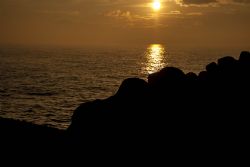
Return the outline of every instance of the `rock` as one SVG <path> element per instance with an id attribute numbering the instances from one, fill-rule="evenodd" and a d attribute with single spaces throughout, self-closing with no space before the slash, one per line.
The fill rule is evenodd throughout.
<path id="1" fill-rule="evenodd" d="M 250 72 L 250 52 L 244 51 L 243 51 L 240 55 L 239 61 L 241 70 L 241 74 L 244 76 L 248 73 Z"/>
<path id="2" fill-rule="evenodd" d="M 186 78 L 189 80 L 197 80 L 198 78 L 198 77 L 195 73 L 191 72 L 190 72 L 186 74 Z"/>
<path id="3" fill-rule="evenodd" d="M 148 76 L 148 82 L 138 78 L 130 78 L 123 81 L 119 89 L 115 95 L 105 100 L 98 100 L 86 103 L 77 108 L 72 118 L 72 123 L 68 130 L 76 134 L 87 135 L 97 131 L 100 134 L 112 132 L 118 131 L 122 134 L 131 134 L 135 135 L 138 131 L 146 133 L 149 133 L 148 129 L 152 128 L 156 132 L 163 131 L 170 126 L 176 131 L 191 126 L 190 122 L 199 124 L 200 127 L 194 127 L 197 129 L 206 127 L 212 119 L 215 125 L 220 122 L 216 119 L 227 115 L 231 118 L 237 115 L 232 116 L 224 112 L 234 107 L 242 100 L 238 95 L 239 90 L 243 90 L 248 93 L 249 88 L 245 85 L 239 88 L 235 87 L 238 81 L 244 81 L 239 78 L 248 79 L 250 75 L 247 70 L 240 71 L 239 61 L 244 62 L 248 61 L 249 52 L 242 52 L 240 60 L 236 60 L 232 57 L 227 56 L 218 60 L 218 64 L 212 62 L 206 66 L 206 71 L 200 72 L 198 76 L 194 73 L 189 73 L 185 75 L 180 69 L 172 67 L 167 67 L 155 73 Z M 219 109 L 216 113 L 214 108 Z M 216 125 L 214 129 L 216 132 Z"/>
<path id="4" fill-rule="evenodd" d="M 65 131 L 43 125 L 37 125 L 35 124 L 17 120 L 9 119 L 0 117 L 0 135 L 1 133 L 0 141 L 5 144 L 1 146 L 3 147 L 4 146 L 9 148 L 10 150 L 11 148 L 16 149 L 22 147 L 26 149 L 33 145 L 37 147 L 35 149 L 42 148 L 43 145 L 49 149 L 48 147 L 56 147 L 64 143 Z"/>
<path id="5" fill-rule="evenodd" d="M 104 100 L 95 100 L 95 101 L 82 104 L 81 106 L 77 108 L 72 117 L 72 122 L 67 131 L 71 134 L 76 134 L 80 138 L 87 134 L 91 134 L 95 133 L 104 134 L 102 132 L 109 133 L 118 127 L 121 132 L 125 125 L 128 129 L 132 126 L 126 126 L 126 122 L 129 118 L 131 124 L 135 124 L 131 120 L 138 118 L 141 112 L 139 110 L 139 106 L 141 106 L 143 102 L 146 97 L 148 86 L 147 82 L 141 79 L 137 78 L 130 78 L 123 81 L 118 91 L 114 96 Z M 130 116 L 133 115 L 133 117 Z"/>
<path id="6" fill-rule="evenodd" d="M 157 86 L 168 84 L 176 84 L 181 82 L 185 80 L 185 75 L 182 70 L 179 69 L 174 67 L 167 67 L 165 68 L 164 68 L 158 72 L 155 73 L 148 76 L 148 81 L 149 85 L 153 86 Z"/>
<path id="7" fill-rule="evenodd" d="M 102 114 L 104 109 L 102 103 L 103 105 L 103 101 L 99 100 L 95 100 L 95 101 L 84 103 L 79 106 L 75 111 L 72 117 L 72 122 L 68 129 L 68 130 L 71 134 L 75 134 L 79 135 L 83 133 L 87 133 L 88 129 L 94 130 L 99 124 L 97 125 L 96 123 L 100 120 L 102 119 L 99 117 L 104 116 L 106 116 Z M 99 123 L 101 123 L 100 121 Z"/>
<path id="8" fill-rule="evenodd" d="M 208 72 L 206 71 L 201 71 L 198 76 L 200 80 L 206 81 L 208 78 Z"/>
<path id="9" fill-rule="evenodd" d="M 236 61 L 233 57 L 229 56 L 228 56 L 218 59 L 218 67 L 224 71 L 227 70 L 233 70 L 233 68 L 236 68 L 237 62 L 238 64 L 237 59 Z"/>
<path id="10" fill-rule="evenodd" d="M 185 90 L 184 88 L 183 93 L 184 91 L 188 94 L 189 94 L 195 90 L 196 88 L 197 90 L 197 86 L 199 78 L 198 78 L 197 74 L 193 73 L 194 72 L 190 72 L 186 74 L 186 81 L 184 87 L 185 85 Z"/>
<path id="11" fill-rule="evenodd" d="M 246 64 L 250 64 L 250 52 L 246 51 L 242 51 L 244 52 L 241 52 L 239 60 L 240 63 Z"/>
<path id="12" fill-rule="evenodd" d="M 209 74 L 210 73 L 214 73 L 218 71 L 218 67 L 216 63 L 214 62 L 211 63 L 206 66 L 206 69 Z"/>
<path id="13" fill-rule="evenodd" d="M 146 94 L 148 87 L 148 83 L 145 81 L 141 79 L 137 78 L 128 78 L 130 79 L 125 79 L 122 83 L 117 92 L 115 96 L 122 98 L 125 98 L 129 100 L 129 98 L 137 98 L 142 97 Z"/>

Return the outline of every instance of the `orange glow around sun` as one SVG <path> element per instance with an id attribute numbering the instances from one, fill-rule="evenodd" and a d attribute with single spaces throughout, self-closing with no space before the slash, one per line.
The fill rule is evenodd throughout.
<path id="1" fill-rule="evenodd" d="M 159 0 L 155 0 L 154 2 L 153 0 L 152 7 L 155 11 L 156 11 L 160 10 L 161 6 L 161 4 Z"/>

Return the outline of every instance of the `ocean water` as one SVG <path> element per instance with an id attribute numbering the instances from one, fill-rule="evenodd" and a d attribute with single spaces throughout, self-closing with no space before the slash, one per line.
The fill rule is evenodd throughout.
<path id="1" fill-rule="evenodd" d="M 74 110 L 82 103 L 96 99 L 103 99 L 115 94 L 123 80 L 130 77 L 139 77 L 146 80 L 148 75 L 166 66 L 174 66 L 180 68 L 186 73 L 191 71 L 196 73 L 205 69 L 205 65 L 223 56 L 230 55 L 238 58 L 241 50 L 237 49 L 224 51 L 211 49 L 174 50 L 164 45 L 154 44 L 143 47 L 127 48 L 67 48 L 38 47 L 34 48 L 24 47 L 0 47 L 0 117 L 24 120 L 38 124 L 45 124 L 49 126 L 64 129 L 68 127 Z"/>

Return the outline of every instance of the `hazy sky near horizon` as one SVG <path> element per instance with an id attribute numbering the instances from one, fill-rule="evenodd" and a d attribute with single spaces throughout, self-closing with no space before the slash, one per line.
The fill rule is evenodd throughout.
<path id="1" fill-rule="evenodd" d="M 0 44 L 6 45 L 11 44 L 34 45 L 66 45 L 73 46 L 112 45 L 116 44 L 125 45 L 140 45 L 152 43 L 162 43 L 174 46 L 220 46 L 224 47 L 231 46 L 239 46 L 250 47 L 250 0 L 161 0 L 162 8 L 158 11 L 154 11 L 151 7 L 152 0 L 0 0 Z"/>

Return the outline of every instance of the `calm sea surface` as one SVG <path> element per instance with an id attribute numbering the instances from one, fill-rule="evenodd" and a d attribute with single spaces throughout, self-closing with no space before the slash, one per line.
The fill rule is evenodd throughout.
<path id="1" fill-rule="evenodd" d="M 190 51 L 186 50 L 172 50 L 163 45 L 154 44 L 143 47 L 126 49 L 122 48 L 86 49 L 82 48 L 77 49 L 63 48 L 47 48 L 43 47 L 39 48 L 9 47 L 0 48 L 0 117 L 20 119 L 39 124 L 46 124 L 50 126 L 62 129 L 66 129 L 70 123 L 70 119 L 74 110 L 81 103 L 96 99 L 101 99 L 106 98 L 114 94 L 123 80 L 129 77 L 138 77 L 146 79 L 148 74 L 152 73 L 166 66 L 173 66 L 181 68 L 185 72 L 193 71 L 197 73 L 205 69 L 205 65 L 225 55 L 230 55 L 238 58 L 241 50 L 234 49 L 225 51 L 221 50 L 194 50 Z"/>

